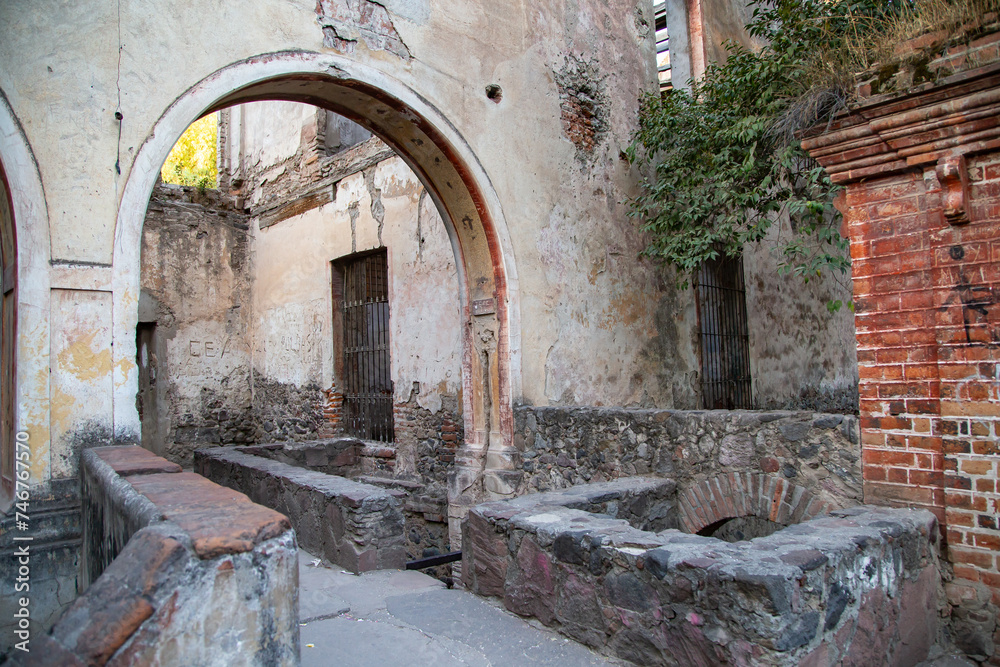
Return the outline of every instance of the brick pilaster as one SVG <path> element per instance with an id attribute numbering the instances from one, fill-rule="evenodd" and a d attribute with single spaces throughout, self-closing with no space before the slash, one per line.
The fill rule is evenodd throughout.
<path id="1" fill-rule="evenodd" d="M 865 502 L 928 508 L 939 517 L 955 579 L 946 587 L 960 646 L 975 656 L 985 653 L 990 664 L 1000 665 L 1000 457 L 1000 164 L 1000 32 L 972 40 L 966 48 L 978 58 L 966 60 L 959 45 L 945 48 L 931 66 L 943 73 L 972 62 L 978 68 L 941 77 L 936 83 L 913 87 L 900 94 L 870 97 L 828 129 L 806 139 L 802 144 L 846 190 L 846 222 L 851 248 L 859 364 Z"/>

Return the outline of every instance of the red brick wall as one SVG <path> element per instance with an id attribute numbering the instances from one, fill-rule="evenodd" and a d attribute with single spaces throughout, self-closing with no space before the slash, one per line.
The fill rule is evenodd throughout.
<path id="1" fill-rule="evenodd" d="M 969 655 L 1000 666 L 1000 409 L 1000 97 L 1000 24 L 993 15 L 991 25 L 969 33 L 936 32 L 916 39 L 898 49 L 911 55 L 891 72 L 884 68 L 857 86 L 859 98 L 853 110 L 807 136 L 802 144 L 846 190 L 844 211 L 850 240 L 856 311 L 865 502 L 928 508 L 938 516 L 944 533 L 948 570 L 944 573 L 952 640 Z M 927 62 L 922 70 L 906 63 Z"/>
<path id="2" fill-rule="evenodd" d="M 1000 483 L 1000 383 L 1000 151 L 968 159 L 969 186 L 967 204 L 970 224 L 950 225 L 942 213 L 942 189 L 933 167 L 850 184 L 847 190 L 847 224 L 850 237 L 856 310 L 865 502 L 924 507 L 937 514 L 946 532 L 947 555 L 954 568 L 955 582 L 948 591 L 953 602 L 978 605 L 984 615 L 995 614 L 1000 606 Z M 1000 664 L 1000 632 L 995 625 L 993 664 Z"/>

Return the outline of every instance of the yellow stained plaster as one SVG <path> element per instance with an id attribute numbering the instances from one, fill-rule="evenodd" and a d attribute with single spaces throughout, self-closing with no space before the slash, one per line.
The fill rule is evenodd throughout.
<path id="1" fill-rule="evenodd" d="M 136 365 L 134 361 L 128 358 L 122 358 L 115 365 L 118 372 L 115 376 L 115 388 L 119 388 L 127 384 L 130 374 L 136 369 Z"/>
<path id="2" fill-rule="evenodd" d="M 52 385 L 51 390 L 50 410 L 52 430 L 56 433 L 64 433 L 68 431 L 71 425 L 72 419 L 77 402 L 77 399 L 72 395 L 61 390 L 57 385 Z"/>
<path id="3" fill-rule="evenodd" d="M 631 327 L 648 315 L 648 303 L 646 295 L 629 293 L 612 299 L 602 313 L 602 319 L 598 323 L 599 327 L 606 330 L 613 330 L 620 327 Z M 644 328 L 648 335 L 655 333 L 648 326 Z"/>
<path id="4" fill-rule="evenodd" d="M 48 343 L 48 339 L 47 332 L 43 331 L 41 326 L 37 326 L 31 331 L 21 332 L 18 336 L 18 360 L 19 364 L 23 364 L 31 360 L 44 359 L 47 361 L 49 350 L 45 349 Z M 21 322 L 26 318 L 20 317 Z M 49 366 L 45 362 L 44 366 Z"/>
<path id="5" fill-rule="evenodd" d="M 26 429 L 31 450 L 31 462 L 29 467 L 32 483 L 39 483 L 44 481 L 48 478 L 50 451 L 50 441 L 47 429 L 30 427 Z"/>
<path id="6" fill-rule="evenodd" d="M 93 345 L 97 332 L 93 331 L 83 334 L 58 354 L 58 361 L 61 369 L 66 369 L 82 381 L 98 380 L 106 377 L 112 372 L 112 355 L 110 349 L 94 350 Z"/>

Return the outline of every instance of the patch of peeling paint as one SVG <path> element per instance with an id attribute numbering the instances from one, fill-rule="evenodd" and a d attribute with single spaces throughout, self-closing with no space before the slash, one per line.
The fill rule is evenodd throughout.
<path id="1" fill-rule="evenodd" d="M 389 13 L 384 6 L 371 0 L 320 0 L 317 4 L 317 21 L 323 30 L 324 46 L 346 54 L 353 54 L 359 40 L 373 51 L 386 51 L 404 59 L 409 59 L 412 55 L 396 30 Z"/>
<path id="2" fill-rule="evenodd" d="M 85 381 L 95 380 L 105 377 L 111 372 L 112 366 L 111 350 L 93 350 L 93 343 L 97 332 L 92 331 L 83 334 L 66 348 L 59 352 L 58 359 L 60 367 L 70 371 L 79 379 Z"/>

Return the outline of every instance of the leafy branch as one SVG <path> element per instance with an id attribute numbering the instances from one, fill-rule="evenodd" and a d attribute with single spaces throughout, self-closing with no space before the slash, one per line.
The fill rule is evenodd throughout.
<path id="1" fill-rule="evenodd" d="M 690 83 L 690 89 L 645 97 L 640 101 L 639 128 L 627 153 L 630 160 L 644 167 L 641 194 L 633 200 L 631 213 L 651 239 L 643 254 L 678 269 L 684 287 L 703 262 L 721 255 L 740 256 L 746 244 L 762 240 L 775 222 L 787 216 L 794 234 L 781 243 L 780 273 L 798 275 L 806 281 L 825 272 L 843 276 L 850 267 L 847 241 L 839 234 L 840 216 L 833 203 L 838 191 L 823 169 L 803 151 L 795 133 L 833 116 L 847 105 L 855 71 L 871 65 L 864 46 L 913 10 L 915 0 L 757 0 L 747 31 L 764 46 L 757 51 L 729 42 L 726 62 L 709 65 L 702 80 Z M 828 306 L 834 311 L 842 304 L 832 301 Z"/>

